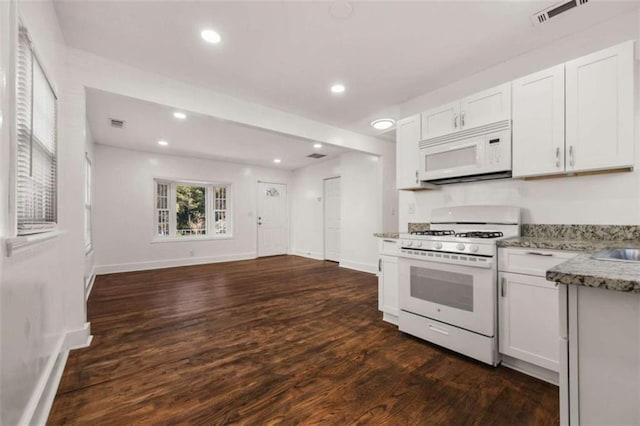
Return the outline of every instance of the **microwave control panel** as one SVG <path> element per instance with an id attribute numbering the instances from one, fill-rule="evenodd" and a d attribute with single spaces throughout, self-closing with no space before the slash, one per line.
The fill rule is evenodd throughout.
<path id="1" fill-rule="evenodd" d="M 503 131 L 485 135 L 485 156 L 486 166 L 492 169 L 509 169 L 511 166 L 511 140 L 509 131 Z"/>

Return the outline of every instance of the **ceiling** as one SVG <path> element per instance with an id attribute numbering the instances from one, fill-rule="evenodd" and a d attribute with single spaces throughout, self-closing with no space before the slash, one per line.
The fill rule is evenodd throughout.
<path id="1" fill-rule="evenodd" d="M 87 114 L 93 138 L 96 143 L 135 150 L 177 155 L 193 156 L 291 170 L 309 165 L 322 160 L 307 158 L 309 154 L 318 153 L 327 155 L 324 160 L 348 151 L 346 149 L 324 144 L 319 150 L 312 147 L 315 142 L 223 121 L 216 118 L 183 111 L 188 116 L 183 120 L 175 119 L 173 115 L 176 110 L 170 107 L 93 89 L 87 89 Z M 110 122 L 111 118 L 125 121 L 125 126 L 120 129 L 112 127 Z M 161 139 L 166 140 L 170 145 L 161 146 L 156 142 Z M 281 159 L 281 163 L 276 165 L 273 161 L 274 157 Z"/>
<path id="2" fill-rule="evenodd" d="M 344 6 L 347 1 L 95 1 L 55 0 L 56 9 L 66 41 L 71 46 L 143 69 L 339 127 L 370 135 L 381 135 L 368 124 L 383 113 L 394 116 L 394 106 L 579 30 L 638 7 L 638 2 L 595 0 L 558 17 L 546 24 L 534 27 L 529 16 L 558 1 L 352 1 L 353 13 L 346 19 L 334 18 L 330 12 L 332 5 Z M 199 34 L 203 28 L 213 28 L 222 35 L 222 43 L 215 45 L 204 43 Z M 328 87 L 335 82 L 345 83 L 346 92 L 340 95 L 331 94 Z"/>

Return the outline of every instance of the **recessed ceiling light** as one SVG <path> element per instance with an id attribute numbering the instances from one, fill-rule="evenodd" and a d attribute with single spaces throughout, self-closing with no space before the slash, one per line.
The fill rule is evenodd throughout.
<path id="1" fill-rule="evenodd" d="M 378 130 L 385 130 L 390 128 L 394 126 L 395 122 L 395 120 L 389 118 L 385 118 L 383 119 L 379 119 L 371 122 L 371 126 Z"/>
<path id="2" fill-rule="evenodd" d="M 312 146 L 316 149 L 318 149 L 322 148 L 322 144 L 318 143 L 316 143 Z"/>
<path id="3" fill-rule="evenodd" d="M 174 112 L 173 115 L 175 118 L 180 119 L 186 119 L 186 114 L 182 112 Z"/>
<path id="4" fill-rule="evenodd" d="M 343 93 L 345 90 L 345 86 L 342 84 L 335 84 L 331 86 L 331 92 L 337 94 Z"/>
<path id="5" fill-rule="evenodd" d="M 158 145 L 163 146 L 167 146 L 168 144 L 169 143 L 165 140 L 158 140 Z"/>
<path id="6" fill-rule="evenodd" d="M 201 32 L 201 36 L 205 41 L 209 43 L 216 44 L 220 42 L 221 40 L 221 36 L 215 31 L 210 29 L 206 29 Z"/>
<path id="7" fill-rule="evenodd" d="M 272 161 L 275 163 L 281 163 L 281 159 L 277 158 L 276 158 Z"/>

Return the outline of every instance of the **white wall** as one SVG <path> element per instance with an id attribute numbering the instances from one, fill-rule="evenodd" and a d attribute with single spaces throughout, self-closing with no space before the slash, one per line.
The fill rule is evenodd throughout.
<path id="1" fill-rule="evenodd" d="M 50 1 L 17 3 L 20 16 L 29 30 L 44 67 L 58 94 L 58 151 L 59 171 L 58 220 L 59 228 L 65 231 L 63 235 L 5 258 L 3 240 L 0 265 L 1 325 L 0 424 L 14 424 L 30 421 L 39 402 L 42 389 L 40 385 L 48 379 L 50 361 L 57 359 L 60 344 L 63 352 L 70 346 L 76 346 L 86 339 L 83 275 L 82 202 L 77 196 L 82 190 L 83 129 L 84 125 L 83 90 L 72 85 L 72 77 L 66 68 L 65 59 L 66 50 L 53 5 Z M 12 126 L 12 117 L 8 113 L 12 104 L 13 63 L 8 63 L 7 49 L 14 47 L 5 42 L 13 40 L 16 20 L 10 13 L 16 2 L 0 2 L 2 53 L 2 69 L 7 71 L 7 91 L 2 93 L 3 122 L 0 161 L 0 197 L 6 201 L 12 192 L 10 152 L 7 148 L 13 143 L 8 129 Z M 0 229 L 2 238 L 15 236 L 14 206 L 3 200 Z"/>
<path id="2" fill-rule="evenodd" d="M 346 267 L 375 273 L 378 254 L 377 249 L 377 241 L 373 234 L 381 231 L 383 224 L 382 216 L 383 184 L 382 186 L 383 171 L 380 157 L 357 153 L 347 153 L 340 156 L 341 182 L 341 256 L 340 265 Z"/>
<path id="3" fill-rule="evenodd" d="M 216 161 L 126 150 L 97 144 L 94 151 L 95 200 L 94 211 L 94 239 L 97 274 L 103 273 L 252 258 L 256 256 L 257 246 L 256 211 L 257 193 L 256 184 L 258 180 L 290 184 L 291 172 L 287 171 Z M 230 182 L 232 186 L 234 217 L 233 239 L 225 240 L 151 243 L 154 230 L 153 221 L 154 177 L 196 180 Z"/>
<path id="4" fill-rule="evenodd" d="M 528 223 L 622 224 L 640 224 L 640 171 L 630 173 L 620 173 L 609 175 L 577 177 L 529 181 L 509 180 L 449 185 L 438 190 L 415 192 L 400 191 L 399 202 L 399 229 L 406 232 L 408 222 L 429 222 L 431 209 L 439 207 L 468 204 L 505 204 L 523 207 L 523 222 Z M 627 40 L 638 38 L 640 15 L 628 14 L 608 21 L 557 41 L 546 47 L 532 51 L 453 84 L 411 100 L 400 107 L 404 117 L 456 99 L 475 92 Z M 409 206 L 415 202 L 415 214 L 408 214 Z M 636 148 L 636 171 L 640 168 L 637 154 L 640 149 Z M 636 99 L 636 112 L 640 107 L 640 101 Z M 636 142 L 638 139 L 638 128 L 636 124 Z M 636 52 L 640 52 L 640 46 L 636 45 Z M 636 72 L 640 69 L 636 61 Z"/>
<path id="5" fill-rule="evenodd" d="M 290 195 L 291 205 L 291 236 L 290 253 L 317 259 L 324 259 L 324 179 L 341 176 L 340 159 L 336 158 L 298 169 L 293 172 Z"/>

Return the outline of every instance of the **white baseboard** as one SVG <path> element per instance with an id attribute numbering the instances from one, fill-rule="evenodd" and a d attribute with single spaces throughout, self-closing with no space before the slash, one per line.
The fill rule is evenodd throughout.
<path id="1" fill-rule="evenodd" d="M 369 264 L 357 262 L 341 260 L 339 264 L 340 267 L 346 268 L 369 273 L 373 274 L 377 274 L 377 264 Z"/>
<path id="2" fill-rule="evenodd" d="M 92 290 L 93 286 L 95 282 L 96 275 L 95 271 L 95 267 L 94 267 L 90 275 L 85 281 L 85 302 L 89 300 L 88 299 Z"/>
<path id="3" fill-rule="evenodd" d="M 325 260 L 324 257 L 323 253 L 316 252 L 312 252 L 300 250 L 292 249 L 290 252 L 290 254 L 302 257 L 318 260 Z"/>
<path id="4" fill-rule="evenodd" d="M 559 375 L 558 373 L 536 365 L 502 354 L 502 365 L 512 369 L 558 386 L 559 384 Z"/>
<path id="5" fill-rule="evenodd" d="M 64 343 L 63 348 L 65 350 L 70 350 L 84 348 L 90 346 L 93 337 L 91 334 L 90 322 L 86 322 L 82 328 L 74 330 L 68 331 L 66 334 Z"/>
<path id="6" fill-rule="evenodd" d="M 100 275 L 114 273 L 140 271 L 157 269 L 175 267 L 234 261 L 253 259 L 257 258 L 257 253 L 253 252 L 241 253 L 217 256 L 199 257 L 194 257 L 175 259 L 117 264 L 105 265 L 99 265 L 95 267 L 95 274 Z"/>
<path id="7" fill-rule="evenodd" d="M 18 424 L 23 425 L 42 425 L 46 424 L 66 363 L 68 356 L 70 350 L 89 346 L 93 337 L 90 334 L 90 323 L 87 322 L 82 328 L 69 331 L 64 335 L 59 338 L 44 368 L 27 404 Z"/>

